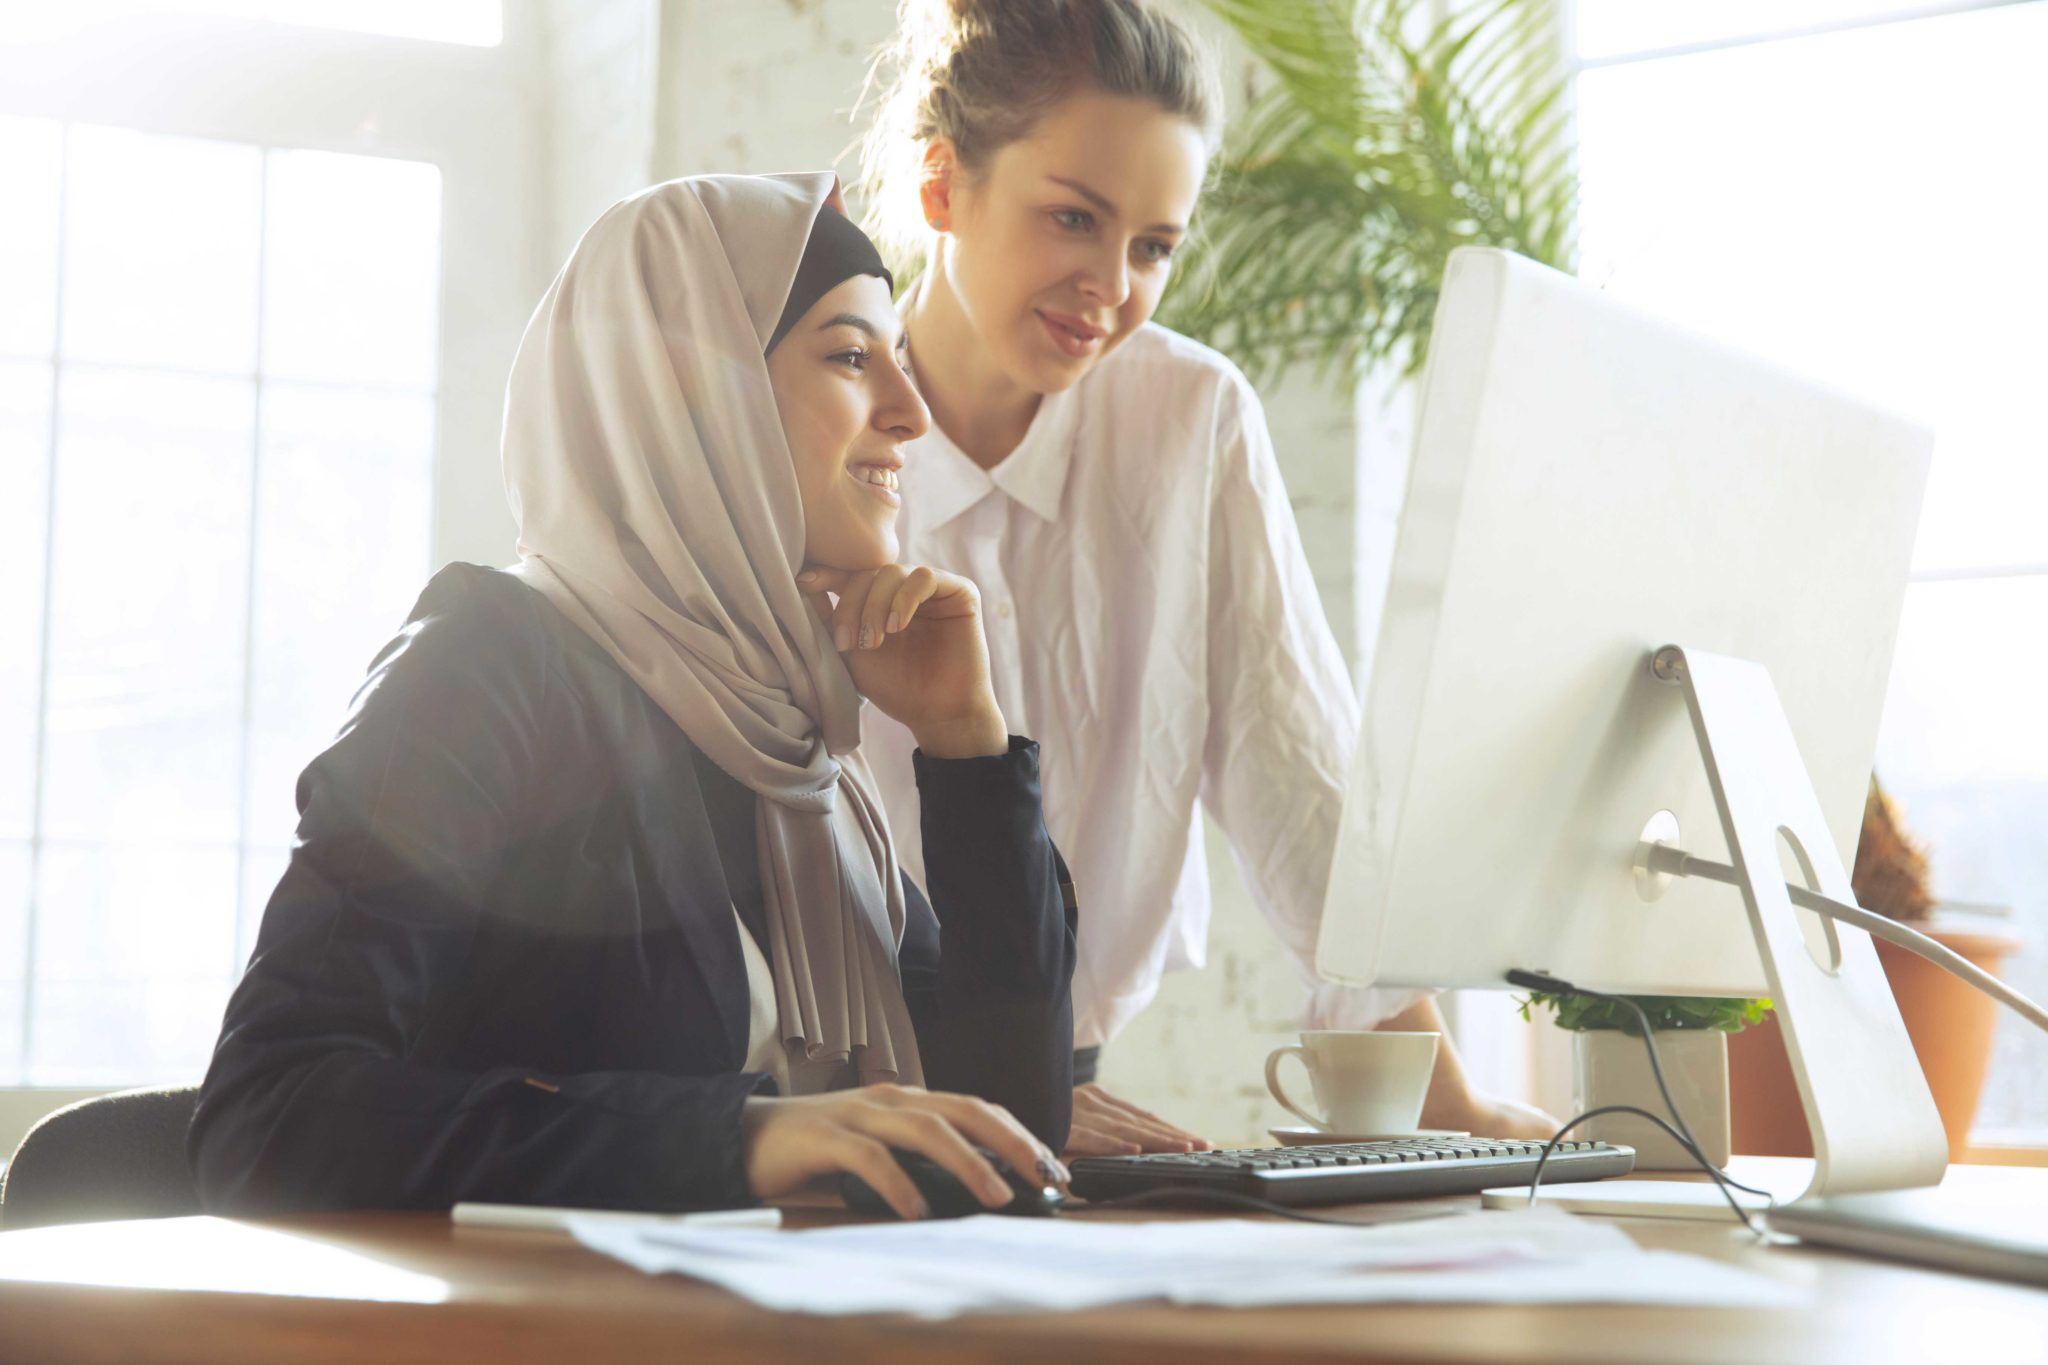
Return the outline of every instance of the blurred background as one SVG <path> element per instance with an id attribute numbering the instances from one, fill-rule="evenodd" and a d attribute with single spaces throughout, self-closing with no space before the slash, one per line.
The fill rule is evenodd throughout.
<path id="1" fill-rule="evenodd" d="M 867 62 L 894 27 L 894 0 L 207 0 L 60 4 L 3 2 L 0 28 L 0 1140 L 77 1093 L 198 1079 L 291 837 L 295 774 L 329 739 L 366 665 L 438 564 L 514 557 L 496 455 L 503 380 L 526 317 L 583 226 L 613 199 L 672 175 L 835 167 L 850 181 Z M 1258 377 L 1326 609 L 1355 665 L 1366 666 L 1403 489 L 1409 385 L 1442 252 L 1462 241 L 1497 241 L 1573 269 L 1622 298 L 1926 421 L 1939 439 L 1880 748 L 1879 774 L 1928 861 L 1940 925 L 2005 944 L 2005 973 L 2038 998 L 2048 991 L 2048 351 L 2047 0 L 1574 0 L 1545 4 L 1168 3 L 1223 55 L 1234 118 L 1208 236 L 1165 316 L 1224 348 Z M 1293 1026 L 1303 990 L 1211 837 L 1218 905 L 1207 970 L 1170 978 L 1157 1004 L 1105 1052 L 1104 1082 L 1177 1121 L 1240 1142 L 1277 1120 L 1258 1063 Z M 1410 104 L 1357 114 L 1422 164 L 1436 145 L 1471 151 L 1458 106 L 1416 108 L 1411 91 L 1471 84 L 1473 128 L 1498 133 L 1477 173 L 1448 172 L 1427 221 L 1381 213 L 1381 162 L 1350 169 L 1316 202 L 1262 200 L 1259 167 L 1292 154 L 1245 114 L 1333 89 L 1356 106 L 1379 68 L 1405 74 Z M 1519 1020 L 1508 997 L 1465 994 L 1450 1009 L 1482 1080 L 1566 1108 L 1569 1065 L 1559 1031 Z M 1999 1026 L 1972 1139 L 1986 1149 L 2048 1148 L 2048 1039 Z M 1403 294 L 1414 306 L 1331 347 L 1301 341 L 1300 310 L 1267 317 L 1236 307 L 1258 256 L 1331 308 Z M 1511 90 L 1431 45 L 1439 23 L 1466 16 L 1516 62 Z M 1336 24 L 1316 69 L 1275 71 L 1285 37 Z M 1271 235 L 1273 222 L 1323 225 L 1325 249 Z M 1515 101 L 1554 84 L 1559 98 L 1520 120 Z"/>

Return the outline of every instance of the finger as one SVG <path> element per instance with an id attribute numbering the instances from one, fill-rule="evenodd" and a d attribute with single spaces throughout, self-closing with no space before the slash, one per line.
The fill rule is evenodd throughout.
<path id="1" fill-rule="evenodd" d="M 1160 1128 L 1123 1118 L 1098 1116 L 1092 1122 L 1123 1139 L 1137 1143 L 1145 1153 L 1184 1153 L 1193 1150 L 1193 1140 Z"/>
<path id="2" fill-rule="evenodd" d="M 829 623 L 836 649 L 843 653 L 852 651 L 856 646 L 861 615 L 870 586 L 875 576 L 874 571 L 866 571 L 851 576 L 838 590 L 837 603 L 832 612 Z"/>
<path id="3" fill-rule="evenodd" d="M 844 586 L 857 576 L 856 572 L 819 564 L 808 564 L 796 576 L 797 585 L 805 594 L 837 593 L 843 590 Z"/>
<path id="4" fill-rule="evenodd" d="M 838 570 L 828 570 L 813 566 L 798 574 L 795 581 L 799 590 L 819 622 L 828 627 L 834 606 L 833 595 L 843 585 L 848 575 Z"/>
<path id="5" fill-rule="evenodd" d="M 1065 1186 L 1069 1176 L 1055 1155 L 1004 1107 L 972 1096 L 935 1092 L 928 1096 L 934 1107 L 966 1136 L 988 1150 L 1023 1179 Z"/>
<path id="6" fill-rule="evenodd" d="M 970 1144 L 946 1117 L 929 1109 L 900 1109 L 877 1106 L 868 1109 L 856 1120 L 864 1131 L 896 1147 L 921 1153 L 953 1175 L 984 1207 L 997 1208 L 1009 1203 L 1015 1193 L 999 1172 Z"/>
<path id="7" fill-rule="evenodd" d="M 902 1218 L 912 1220 L 926 1218 L 930 1211 L 926 1201 L 885 1144 L 852 1129 L 841 1128 L 830 1148 L 835 1165 L 863 1179 Z"/>
<path id="8" fill-rule="evenodd" d="M 1139 1154 L 1143 1150 L 1140 1144 L 1120 1138 L 1104 1130 L 1077 1123 L 1070 1128 L 1064 1155 L 1068 1157 L 1081 1156 L 1114 1156 Z"/>
<path id="9" fill-rule="evenodd" d="M 1148 1110 L 1098 1086 L 1091 1085 L 1085 1089 L 1091 1102 L 1090 1113 L 1104 1120 L 1120 1120 L 1159 1136 L 1186 1142 L 1203 1150 L 1211 1146 L 1207 1140 L 1162 1118 Z"/>
<path id="10" fill-rule="evenodd" d="M 1166 1136 L 1177 1136 L 1187 1140 L 1193 1135 L 1181 1133 L 1171 1125 L 1133 1106 L 1121 1102 L 1101 1090 L 1078 1089 L 1075 1095 L 1075 1110 L 1078 1115 L 1097 1125 L 1119 1130 L 1126 1129 Z"/>
<path id="11" fill-rule="evenodd" d="M 919 608 L 932 597 L 937 590 L 939 582 L 938 575 L 927 566 L 917 566 L 908 571 L 895 593 L 885 620 L 886 633 L 893 634 L 905 628 L 917 614 Z"/>
<path id="12" fill-rule="evenodd" d="M 889 564 L 876 571 L 868 589 L 859 620 L 857 642 L 859 649 L 879 648 L 886 637 L 885 625 L 900 587 L 908 572 L 901 564 Z"/>

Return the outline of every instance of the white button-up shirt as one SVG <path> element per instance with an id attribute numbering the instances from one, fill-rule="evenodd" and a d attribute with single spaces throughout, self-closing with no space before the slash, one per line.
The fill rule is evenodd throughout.
<path id="1" fill-rule="evenodd" d="M 982 592 L 994 691 L 1011 731 L 1040 741 L 1047 825 L 1073 871 L 1081 918 L 1074 1000 L 1077 1046 L 1108 1041 L 1154 997 L 1163 973 L 1204 963 L 1211 904 L 1197 799 L 1228 836 L 1255 900 L 1310 985 L 1321 909 L 1359 717 L 1355 696 L 1311 577 L 1258 399 L 1238 370 L 1217 352 L 1156 325 L 1143 326 L 1071 389 L 1044 398 L 1022 443 L 991 471 L 980 468 L 937 428 L 907 448 L 899 525 L 905 563 L 925 563 L 969 577 Z M 863 749 L 876 775 L 902 864 L 923 882 L 919 813 L 908 731 L 866 707 Z M 1317 1027 L 1367 1027 L 1416 996 L 1318 986 L 1307 1017 Z"/>

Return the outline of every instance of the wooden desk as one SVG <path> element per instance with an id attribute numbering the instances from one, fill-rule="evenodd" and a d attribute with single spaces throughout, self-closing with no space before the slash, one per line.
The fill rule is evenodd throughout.
<path id="1" fill-rule="evenodd" d="M 1760 1248 L 1733 1226 L 1617 1220 L 1643 1246 L 1707 1254 L 1816 1290 L 1811 1309 L 1773 1312 L 1597 1307 L 1391 1307 L 1216 1311 L 1147 1306 L 1024 1318 L 973 1317 L 945 1322 L 776 1316 L 695 1281 L 642 1275 L 554 1234 L 456 1229 L 438 1215 L 358 1214 L 255 1223 L 200 1218 L 48 1228 L 0 1235 L 0 1360 L 34 1362 L 449 1362 L 745 1362 L 813 1358 L 822 1365 L 944 1362 L 1241 1362 L 1261 1360 L 1427 1362 L 1843 1362 L 2048 1360 L 2048 1292 L 1806 1249 Z M 1959 1169 L 1953 1177 L 2009 1179 L 2023 1196 L 2048 1188 L 2048 1172 Z M 840 1212 L 798 1211 L 797 1226 L 842 1220 Z"/>

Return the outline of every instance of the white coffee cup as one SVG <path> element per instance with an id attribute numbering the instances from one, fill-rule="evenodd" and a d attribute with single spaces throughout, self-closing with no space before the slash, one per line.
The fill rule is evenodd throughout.
<path id="1" fill-rule="evenodd" d="M 1346 1031 L 1302 1031 L 1299 1044 L 1282 1045 L 1268 1054 L 1265 1081 L 1278 1103 L 1322 1132 L 1343 1136 L 1375 1136 L 1415 1132 L 1433 1069 L 1439 1036 L 1438 1032 Z M 1300 1058 L 1308 1071 L 1319 1116 L 1298 1105 L 1284 1091 L 1278 1074 L 1281 1061 L 1290 1054 Z"/>

